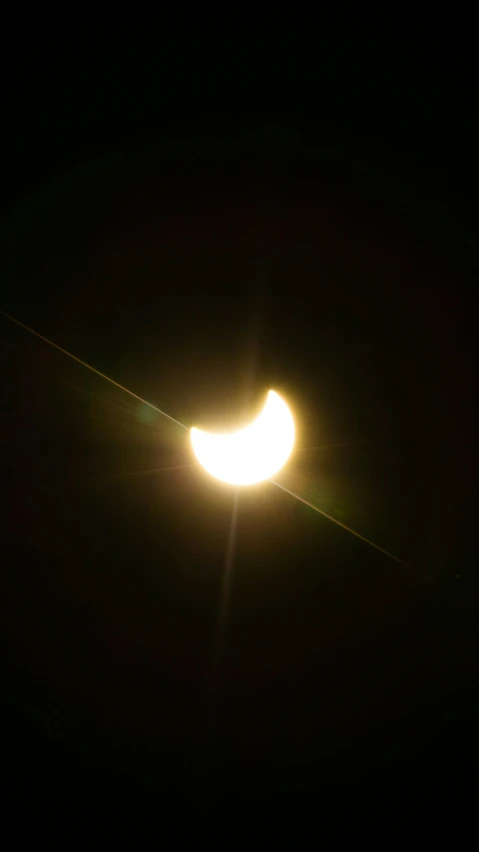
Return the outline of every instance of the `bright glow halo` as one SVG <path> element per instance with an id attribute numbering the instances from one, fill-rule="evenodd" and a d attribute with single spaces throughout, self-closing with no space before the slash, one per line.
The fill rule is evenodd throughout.
<path id="1" fill-rule="evenodd" d="M 295 429 L 293 417 L 285 401 L 275 391 L 269 390 L 264 408 L 255 421 L 243 429 L 229 434 L 217 434 L 205 432 L 193 427 L 190 432 L 193 451 L 200 464 L 214 477 L 224 482 L 235 485 L 252 485 L 268 479 L 280 470 L 288 459 L 293 448 L 295 437 Z"/>

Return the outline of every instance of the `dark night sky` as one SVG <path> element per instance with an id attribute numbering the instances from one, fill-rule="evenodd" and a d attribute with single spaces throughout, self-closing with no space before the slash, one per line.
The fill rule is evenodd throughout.
<path id="1" fill-rule="evenodd" d="M 218 658 L 214 651 L 234 493 L 193 466 L 186 431 L 2 317 L 2 481 L 5 527 L 2 550 L 3 787 L 9 812 L 97 830 L 153 828 L 169 838 L 217 834 L 227 848 L 255 818 L 271 830 L 315 830 L 351 819 L 382 824 L 401 813 L 405 825 L 436 812 L 467 813 L 477 746 L 478 576 L 472 507 L 477 465 L 474 383 L 475 289 L 477 281 L 477 134 L 470 65 L 442 55 L 377 42 L 176 41 L 150 53 L 114 53 L 88 66 L 74 55 L 18 65 L 6 99 L 0 260 L 2 309 L 185 424 L 216 430 L 249 420 L 271 386 L 286 396 L 298 420 L 297 450 L 278 481 L 426 574 L 427 580 L 379 553 L 268 483 L 240 492 L 229 604 Z"/>

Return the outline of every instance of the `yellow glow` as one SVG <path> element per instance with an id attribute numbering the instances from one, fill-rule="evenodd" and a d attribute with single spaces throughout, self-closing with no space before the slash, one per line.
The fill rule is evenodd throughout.
<path id="1" fill-rule="evenodd" d="M 198 460 L 211 475 L 220 480 L 235 485 L 249 485 L 258 483 L 271 477 L 285 464 L 293 448 L 295 437 L 295 428 L 292 415 L 286 403 L 275 391 L 269 391 L 264 409 L 254 422 L 240 431 L 230 434 L 214 434 L 205 432 L 193 427 L 191 431 L 191 441 L 194 452 Z"/>

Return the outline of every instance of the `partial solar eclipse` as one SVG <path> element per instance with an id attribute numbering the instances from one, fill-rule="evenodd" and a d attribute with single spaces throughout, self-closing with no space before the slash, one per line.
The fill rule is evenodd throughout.
<path id="1" fill-rule="evenodd" d="M 295 435 L 294 422 L 289 408 L 277 393 L 269 391 L 263 411 L 255 421 L 244 429 L 232 434 L 222 435 L 209 434 L 195 428 L 191 428 L 191 440 L 196 457 L 207 471 L 218 479 L 234 485 L 246 485 L 258 483 L 273 476 L 286 462 L 294 445 Z M 98 375 L 183 428 L 188 429 L 185 425 L 90 365 L 0 309 L 0 314 Z M 312 503 L 275 481 L 274 484 L 293 497 L 385 555 L 418 574 L 429 582 L 433 582 L 432 578 L 409 565 L 394 555 L 323 511 Z M 150 473 L 154 471 L 139 471 L 136 473 Z"/>
<path id="2" fill-rule="evenodd" d="M 292 415 L 285 401 L 275 392 L 270 389 L 264 408 L 255 421 L 241 430 L 228 434 L 217 434 L 205 432 L 194 427 L 191 430 L 191 442 L 196 457 L 205 470 L 214 477 L 224 482 L 235 485 L 252 485 L 268 479 L 281 469 L 289 457 L 293 447 L 295 438 L 295 428 Z"/>

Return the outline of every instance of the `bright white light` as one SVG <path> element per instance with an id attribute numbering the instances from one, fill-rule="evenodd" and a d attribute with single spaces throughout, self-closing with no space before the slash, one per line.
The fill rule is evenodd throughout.
<path id="1" fill-rule="evenodd" d="M 269 391 L 264 409 L 254 422 L 240 431 L 230 434 L 214 434 L 205 432 L 193 427 L 191 431 L 191 441 L 195 455 L 204 468 L 215 478 L 234 485 L 249 485 L 258 483 L 271 477 L 285 464 L 293 448 L 295 437 L 295 429 L 292 415 L 286 403 L 275 391 Z"/>

